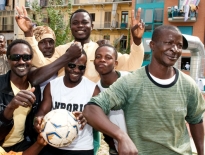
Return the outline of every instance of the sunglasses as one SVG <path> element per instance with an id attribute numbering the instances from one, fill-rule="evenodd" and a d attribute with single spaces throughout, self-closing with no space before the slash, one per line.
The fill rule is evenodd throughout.
<path id="1" fill-rule="evenodd" d="M 68 67 L 72 69 L 76 68 L 77 65 L 78 67 L 78 68 L 80 71 L 85 70 L 86 66 L 82 65 L 78 65 L 70 63 L 69 62 Z"/>
<path id="2" fill-rule="evenodd" d="M 22 58 L 23 61 L 28 61 L 32 59 L 32 55 L 28 55 L 26 54 L 22 55 L 18 54 L 11 54 L 13 55 L 8 55 L 8 59 L 12 61 L 18 61 Z"/>

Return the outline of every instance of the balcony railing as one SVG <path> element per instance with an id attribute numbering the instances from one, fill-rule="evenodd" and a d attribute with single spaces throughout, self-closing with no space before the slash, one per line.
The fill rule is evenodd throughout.
<path id="1" fill-rule="evenodd" d="M 128 23 L 124 23 L 114 22 L 101 22 L 103 23 L 98 22 L 94 22 L 94 29 L 124 29 L 128 28 Z"/>
<path id="2" fill-rule="evenodd" d="M 73 5 L 89 4 L 100 4 L 105 3 L 103 4 L 110 3 L 116 2 L 117 4 L 117 2 L 121 3 L 125 2 L 129 2 L 132 0 L 74 0 Z"/>
<path id="3" fill-rule="evenodd" d="M 188 18 L 184 17 L 186 16 L 184 12 L 182 10 L 174 9 L 174 7 L 168 7 L 168 21 L 171 22 L 195 22 L 197 21 L 197 17 L 198 15 L 197 11 L 193 11 L 191 9 L 188 13 Z"/>

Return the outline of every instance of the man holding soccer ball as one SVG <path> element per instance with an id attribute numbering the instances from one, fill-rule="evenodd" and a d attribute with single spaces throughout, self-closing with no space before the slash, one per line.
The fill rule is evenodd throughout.
<path id="1" fill-rule="evenodd" d="M 85 119 L 82 115 L 81 111 L 82 112 L 85 104 L 89 101 L 91 97 L 97 95 L 100 91 L 96 84 L 83 76 L 86 68 L 87 57 L 85 52 L 83 50 L 80 58 L 70 61 L 65 67 L 65 76 L 62 76 L 51 81 L 45 88 L 43 96 L 43 100 L 38 112 L 34 121 L 34 125 L 38 132 L 42 131 L 41 130 L 41 125 L 42 119 L 47 113 L 53 109 L 65 109 L 69 111 L 74 113 L 74 114 L 79 120 L 81 124 L 81 129 L 77 138 L 69 145 L 65 147 L 57 148 L 47 145 L 41 153 L 42 154 L 57 155 L 55 154 L 68 155 L 94 155 L 93 144 L 93 130 L 91 126 L 87 124 Z M 76 42 L 72 45 L 77 44 L 79 50 L 82 50 L 82 45 L 78 42 Z"/>

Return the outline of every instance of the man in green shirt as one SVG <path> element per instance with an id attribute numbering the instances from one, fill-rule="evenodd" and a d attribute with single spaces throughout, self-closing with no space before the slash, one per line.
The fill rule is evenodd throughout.
<path id="1" fill-rule="evenodd" d="M 203 114 L 205 110 L 205 103 L 202 95 L 194 80 L 189 76 L 177 69 L 173 67 L 175 63 L 181 55 L 183 47 L 183 38 L 181 33 L 177 27 L 173 26 L 159 26 L 154 30 L 150 47 L 152 50 L 152 59 L 149 65 L 141 68 L 126 76 L 120 78 L 112 85 L 98 96 L 92 98 L 88 104 L 86 105 L 83 113 L 89 124 L 98 130 L 118 140 L 118 151 L 119 155 L 175 155 L 179 154 L 188 155 L 192 155 L 189 135 L 186 126 L 185 121 L 189 122 L 191 133 L 193 138 L 199 155 L 204 155 L 204 139 Z M 124 133 L 121 129 L 109 121 L 105 114 L 108 114 L 111 109 L 114 110 L 123 109 L 127 128 L 128 134 Z"/>

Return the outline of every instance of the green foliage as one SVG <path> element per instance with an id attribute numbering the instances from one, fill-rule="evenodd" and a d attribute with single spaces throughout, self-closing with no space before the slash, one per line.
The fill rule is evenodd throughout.
<path id="1" fill-rule="evenodd" d="M 64 5 L 62 0 L 49 0 L 47 5 L 46 8 L 43 8 L 39 5 L 37 0 L 35 0 L 32 4 L 32 12 L 33 16 L 31 17 L 38 26 L 42 25 L 46 25 L 50 27 L 54 32 L 56 36 L 56 46 L 64 44 L 68 42 L 72 39 L 71 36 L 70 28 L 69 24 L 69 20 L 71 12 L 71 4 L 70 0 L 68 0 L 68 4 Z M 34 18 L 35 16 L 35 20 Z M 66 21 L 65 19 L 66 17 Z"/>

